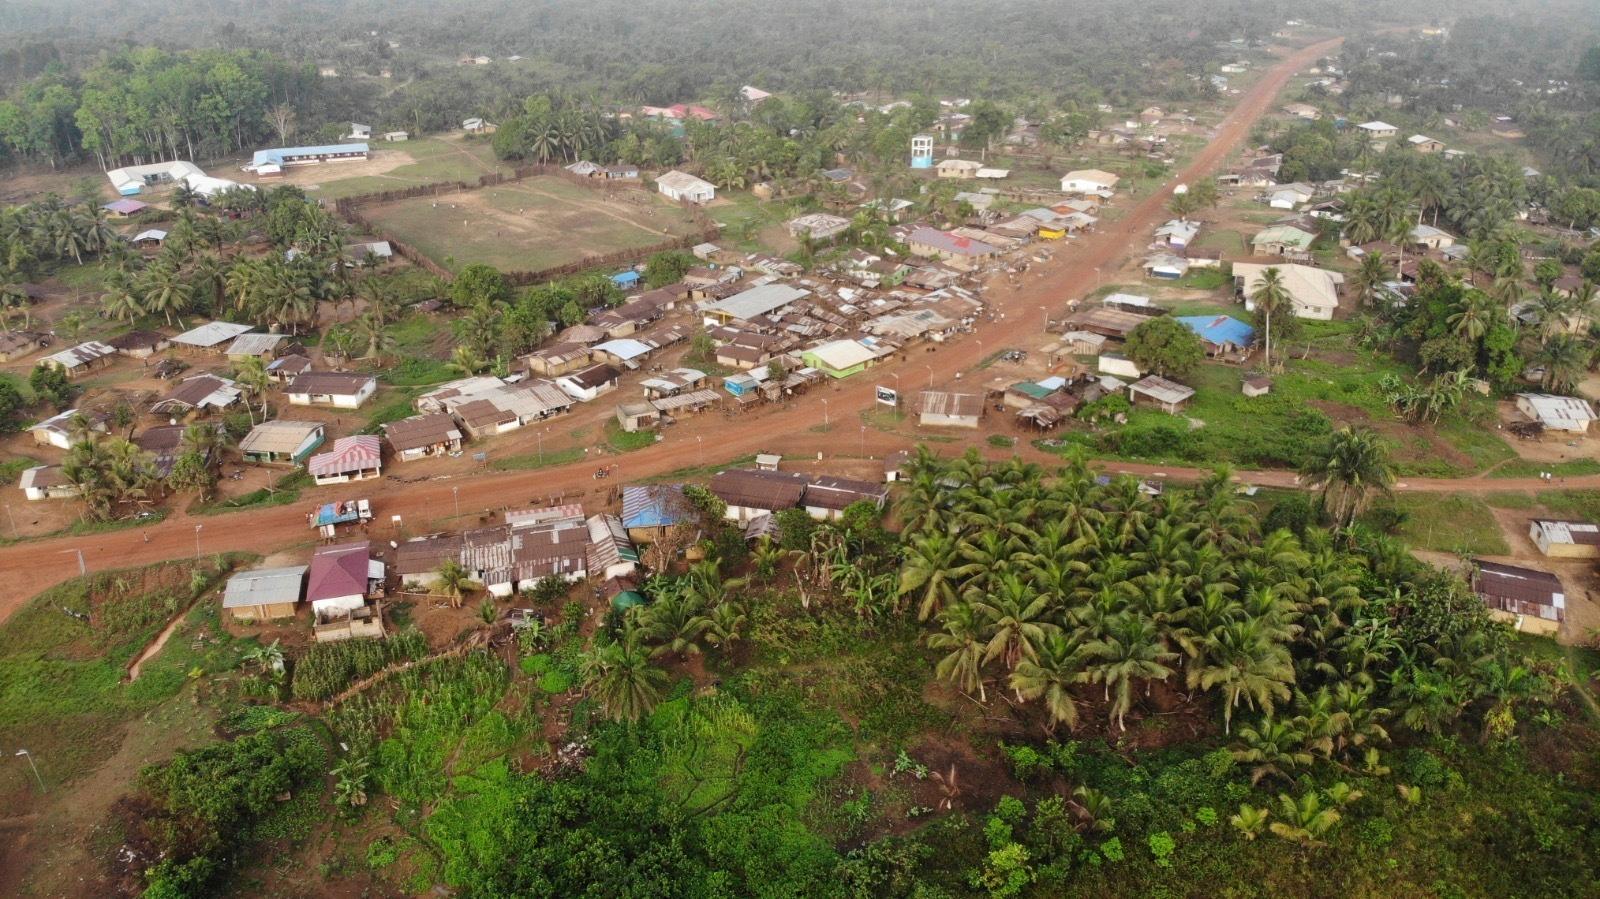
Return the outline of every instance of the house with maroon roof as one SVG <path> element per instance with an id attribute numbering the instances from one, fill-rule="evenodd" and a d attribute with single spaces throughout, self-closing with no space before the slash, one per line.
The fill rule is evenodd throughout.
<path id="1" fill-rule="evenodd" d="M 372 589 L 371 581 L 373 572 L 369 541 L 319 547 L 313 554 L 308 572 L 306 596 L 319 620 L 336 616 L 363 608 Z"/>
<path id="2" fill-rule="evenodd" d="M 906 237 L 906 243 L 911 253 L 915 255 L 940 260 L 961 271 L 972 271 L 987 261 L 999 255 L 1000 249 L 993 245 L 969 237 L 961 236 L 929 227 L 919 227 Z"/>

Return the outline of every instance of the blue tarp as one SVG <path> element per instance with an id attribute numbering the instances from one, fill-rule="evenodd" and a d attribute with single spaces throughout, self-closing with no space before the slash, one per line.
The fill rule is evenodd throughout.
<path id="1" fill-rule="evenodd" d="M 1225 315 L 1215 316 L 1181 316 L 1176 319 L 1187 326 L 1205 341 L 1218 346 L 1229 345 L 1241 348 L 1250 346 L 1254 337 L 1254 328 L 1244 322 Z"/>
<path id="2" fill-rule="evenodd" d="M 611 276 L 611 280 L 620 288 L 627 288 L 635 285 L 640 281 L 640 276 L 638 272 L 632 270 L 617 273 Z"/>

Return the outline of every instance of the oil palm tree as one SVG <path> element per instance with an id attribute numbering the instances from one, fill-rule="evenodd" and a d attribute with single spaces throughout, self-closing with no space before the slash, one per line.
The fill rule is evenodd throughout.
<path id="1" fill-rule="evenodd" d="M 732 644 L 742 639 L 748 622 L 748 617 L 743 603 L 730 599 L 722 602 L 715 606 L 708 615 L 701 616 L 702 639 L 708 645 L 726 652 L 731 648 Z"/>
<path id="2" fill-rule="evenodd" d="M 1577 336 L 1566 333 L 1557 333 L 1548 338 L 1534 355 L 1532 361 L 1543 368 L 1542 385 L 1545 390 L 1556 392 L 1570 392 L 1586 370 L 1588 354 Z"/>
<path id="3" fill-rule="evenodd" d="M 476 586 L 469 572 L 457 560 L 449 559 L 444 562 L 439 569 L 437 583 L 439 588 L 449 600 L 452 608 L 461 608 L 466 594 Z"/>
<path id="4" fill-rule="evenodd" d="M 1122 613 L 1111 620 L 1106 634 L 1085 644 L 1083 648 L 1085 656 L 1091 660 L 1088 668 L 1091 681 L 1104 684 L 1106 698 L 1111 704 L 1108 712 L 1121 731 L 1125 731 L 1125 717 L 1133 702 L 1133 687 L 1136 681 L 1144 681 L 1147 692 L 1149 680 L 1166 680 L 1173 670 L 1164 663 L 1176 658 L 1176 654 L 1164 649 L 1152 623 L 1141 615 Z"/>
<path id="5" fill-rule="evenodd" d="M 614 641 L 600 644 L 583 656 L 580 667 L 583 681 L 608 716 L 615 720 L 636 721 L 650 713 L 655 707 L 668 680 L 666 672 L 654 666 L 638 632 L 633 627 L 625 627 L 623 633 Z"/>
<path id="6" fill-rule="evenodd" d="M 1381 439 L 1372 430 L 1347 426 L 1335 432 L 1313 450 L 1301 473 L 1309 486 L 1321 492 L 1324 503 L 1337 524 L 1348 525 L 1362 510 L 1374 490 L 1387 492 L 1393 482 L 1393 468 Z"/>
<path id="7" fill-rule="evenodd" d="M 643 639 L 655 644 L 651 656 L 674 655 L 681 658 L 702 653 L 701 645 L 708 623 L 701 613 L 705 607 L 688 593 L 676 596 L 663 596 L 641 611 L 638 618 L 638 632 Z"/>
<path id="8" fill-rule="evenodd" d="M 967 603 L 958 603 L 944 609 L 939 616 L 942 630 L 927 634 L 926 641 L 929 647 L 945 653 L 935 665 L 935 676 L 950 682 L 965 693 L 977 692 L 979 703 L 987 702 L 984 684 L 984 670 L 986 643 L 981 637 L 978 616 L 973 606 Z"/>
<path id="9" fill-rule="evenodd" d="M 1206 639 L 1202 663 L 1189 669 L 1187 678 L 1189 689 L 1220 689 L 1223 695 L 1225 733 L 1231 733 L 1231 716 L 1241 702 L 1269 716 L 1273 714 L 1275 702 L 1287 701 L 1291 694 L 1289 685 L 1296 679 L 1288 648 L 1268 632 L 1259 619 L 1249 618 L 1227 622 Z"/>
<path id="10" fill-rule="evenodd" d="M 1010 686 L 1025 700 L 1042 699 L 1048 718 L 1047 730 L 1053 735 L 1056 727 L 1064 724 L 1070 729 L 1076 728 L 1078 721 L 1077 703 L 1069 688 L 1086 680 L 1082 665 L 1083 659 L 1082 647 L 1076 640 L 1057 632 L 1047 638 L 1034 657 L 1022 659 L 1010 676 Z"/>

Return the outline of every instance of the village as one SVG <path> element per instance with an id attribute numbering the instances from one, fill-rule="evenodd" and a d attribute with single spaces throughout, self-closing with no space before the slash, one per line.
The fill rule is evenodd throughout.
<path id="1" fill-rule="evenodd" d="M 219 434 L 204 450 L 207 465 L 235 466 L 218 486 L 216 503 L 292 490 L 297 471 L 318 488 L 386 478 L 401 483 L 462 476 L 494 466 L 534 467 L 588 457 L 597 480 L 615 470 L 613 457 L 714 416 L 733 428 L 760 421 L 764 407 L 811 406 L 826 428 L 857 416 L 912 443 L 926 435 L 980 432 L 1005 445 L 1061 446 L 1050 434 L 1072 421 L 1117 427 L 1140 407 L 1204 427 L 1187 409 L 1196 396 L 1192 362 L 1170 371 L 1159 349 L 1128 353 L 1123 346 L 1146 324 L 1169 318 L 1191 333 L 1203 353 L 1206 390 L 1229 390 L 1246 399 L 1267 396 L 1277 375 L 1256 309 L 1265 281 L 1286 315 L 1312 323 L 1332 322 L 1369 303 L 1405 304 L 1426 262 L 1452 269 L 1467 261 L 1467 245 L 1445 229 L 1419 222 L 1395 238 L 1352 242 L 1344 198 L 1370 178 L 1357 172 L 1318 182 L 1280 180 L 1284 157 L 1266 147 L 1246 151 L 1211 184 L 1179 185 L 1169 206 L 1176 215 L 1148 234 L 1148 250 L 1095 273 L 1094 291 L 1038 305 L 1038 318 L 992 308 L 989 293 L 1016 290 L 1083 237 L 1121 219 L 1123 176 L 1094 167 L 1015 185 L 1012 170 L 958 157 L 954 142 L 969 119 L 959 102 L 948 105 L 935 132 L 913 136 L 906 165 L 927 190 L 949 181 L 956 212 L 928 214 L 922 201 L 891 196 L 781 221 L 787 240 L 807 247 L 810 264 L 713 240 L 685 244 L 692 261 L 674 282 L 647 288 L 643 261 L 607 275 L 622 301 L 559 331 L 499 374 L 483 373 L 409 390 L 405 415 L 379 371 L 348 371 L 349 361 L 280 332 L 217 319 L 176 333 L 141 327 L 59 349 L 59 334 L 25 329 L 5 332 L 3 360 L 20 371 L 39 366 L 99 390 L 26 429 L 33 446 L 63 452 L 116 428 L 152 459 L 159 482 L 194 442 L 193 423 Z M 350 124 L 347 143 L 256 151 L 236 182 L 182 161 L 111 170 L 108 216 L 136 221 L 151 207 L 138 196 L 187 190 L 202 202 L 236 190 L 265 190 L 287 176 L 337 177 L 330 170 L 380 157 L 370 126 Z M 677 169 L 646 179 L 639 168 L 579 161 L 556 173 L 586 190 L 644 198 L 650 186 L 673 208 L 717 210 L 717 186 Z M 1542 433 L 1579 447 L 1596 415 L 1588 400 L 1529 390 L 1500 405 L 1500 427 L 1540 446 Z M 1118 127 L 1088 133 L 1086 145 L 1111 147 L 1112 158 L 1172 161 L 1168 141 L 1195 129 L 1194 117 L 1149 106 Z M 341 264 L 368 271 L 420 262 L 418 251 L 382 232 L 343 244 Z M 22 469 L 17 486 L 29 501 L 74 499 L 81 489 L 58 461 Z M 842 381 L 873 381 L 872 406 L 893 410 L 887 422 L 868 409 L 828 406 Z M 979 366 L 951 372 L 936 351 L 951 341 L 976 341 Z M 717 120 L 708 108 L 683 106 L 637 110 L 642 118 Z M 847 167 L 822 173 L 843 197 L 864 197 L 868 187 Z M 250 420 L 232 460 L 221 434 L 221 418 L 243 411 Z M 1407 152 L 1449 158 L 1465 155 L 1419 133 L 1402 140 Z M 1400 137 L 1396 127 L 1375 120 L 1358 125 L 1376 154 Z M 1549 291 L 1571 300 L 1587 283 L 1573 265 L 1549 280 Z M 1358 292 L 1348 283 L 1369 256 L 1391 274 Z M 980 322 L 999 323 L 1009 314 L 1006 345 L 989 347 L 972 334 Z M 150 253 L 162 246 L 168 232 L 134 225 L 126 239 Z M 863 218 L 878 224 L 885 249 L 871 250 L 851 240 Z M 1291 102 L 1278 111 L 1288 121 L 1316 120 L 1317 107 Z M 1006 143 L 1027 146 L 1037 133 L 1020 119 Z M 429 299 L 412 314 L 437 322 L 443 306 Z M 1534 629 L 1563 619 L 1548 599 Z M 465 134 L 493 133 L 497 125 L 469 118 Z M 1511 312 L 1537 325 L 1537 310 L 1527 303 Z M 388 132 L 377 146 L 408 142 L 405 132 Z M 771 95 L 747 85 L 744 97 L 754 105 Z M 65 520 L 48 514 L 31 524 L 49 530 Z M 773 199 L 770 184 L 749 190 L 757 201 Z M 1581 332 L 1589 320 L 1573 313 L 1566 327 Z M 695 433 L 699 463 L 706 464 L 703 434 Z M 363 410 L 384 406 L 381 422 Z"/>
<path id="2" fill-rule="evenodd" d="M 1499 0 L 1483 9 L 1080 5 L 538 5 L 286 0 L 234 16 L 62 2 L 13 12 L 0 42 L 0 513 L 0 610 L 0 894 L 26 896 L 858 896 L 1011 899 L 1136 895 L 1575 895 L 1592 879 L 1600 642 L 1600 197 L 1594 139 L 1600 35 L 1581 13 Z"/>

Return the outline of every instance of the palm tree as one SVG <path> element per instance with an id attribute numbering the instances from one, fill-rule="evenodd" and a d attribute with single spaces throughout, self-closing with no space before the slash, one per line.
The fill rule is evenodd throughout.
<path id="1" fill-rule="evenodd" d="M 1323 845 L 1319 838 L 1327 834 L 1340 820 L 1340 814 L 1336 809 L 1323 808 L 1316 792 L 1313 788 L 1297 801 L 1287 794 L 1279 794 L 1279 812 L 1282 820 L 1271 823 L 1270 829 L 1276 835 L 1309 847 Z"/>
<path id="2" fill-rule="evenodd" d="M 1470 289 L 1463 292 L 1462 302 L 1446 321 L 1456 335 L 1474 344 L 1482 338 L 1494 321 L 1498 306 L 1491 297 L 1480 291 Z"/>
<path id="3" fill-rule="evenodd" d="M 1290 770 L 1311 765 L 1314 760 L 1313 755 L 1302 747 L 1303 735 L 1286 722 L 1268 717 L 1255 724 L 1242 727 L 1236 744 L 1231 753 L 1236 762 L 1252 765 L 1251 783 L 1255 784 L 1265 777 L 1274 776 L 1290 779 Z"/>
<path id="4" fill-rule="evenodd" d="M 978 616 L 986 641 L 984 661 L 1001 660 L 1008 670 L 1015 670 L 1021 659 L 1035 659 L 1038 645 L 1060 628 L 1048 620 L 1050 597 L 1036 592 L 1030 584 L 1014 573 L 1004 573 L 998 580 L 992 593 L 969 598 L 969 602 Z"/>
<path id="5" fill-rule="evenodd" d="M 1313 452 L 1301 471 L 1309 486 L 1321 492 L 1323 500 L 1337 524 L 1348 525 L 1363 508 L 1373 490 L 1388 491 L 1393 482 L 1394 473 L 1385 448 L 1379 436 L 1372 430 L 1347 426 L 1332 434 Z"/>
<path id="6" fill-rule="evenodd" d="M 1542 386 L 1546 391 L 1571 392 L 1586 370 L 1588 354 L 1578 336 L 1566 333 L 1559 333 L 1550 337 L 1535 353 L 1532 360 L 1535 364 L 1543 367 Z"/>
<path id="7" fill-rule="evenodd" d="M 1230 817 L 1230 825 L 1246 840 L 1254 840 L 1265 827 L 1271 814 L 1267 809 L 1253 807 L 1247 804 L 1241 804 L 1238 813 Z"/>
<path id="8" fill-rule="evenodd" d="M 1165 680 L 1172 672 L 1165 662 L 1176 658 L 1176 654 L 1164 649 L 1152 623 L 1146 617 L 1124 612 L 1112 618 L 1106 635 L 1083 646 L 1084 655 L 1093 661 L 1089 668 L 1091 680 L 1105 685 L 1106 700 L 1111 701 L 1109 715 L 1116 720 L 1119 730 L 1125 731 L 1125 715 L 1131 708 L 1133 699 L 1132 688 L 1135 680 L 1145 681 L 1147 692 L 1149 680 Z"/>
<path id="9" fill-rule="evenodd" d="M 455 559 L 447 559 L 438 570 L 437 585 L 449 599 L 452 608 L 461 608 L 466 593 L 476 586 L 469 572 Z"/>
<path id="10" fill-rule="evenodd" d="M 917 594 L 918 619 L 925 621 L 956 600 L 955 585 L 961 576 L 962 567 L 958 562 L 960 542 L 952 535 L 942 530 L 911 537 L 905 549 L 905 558 L 900 570 L 899 591 L 902 596 Z"/>
<path id="11" fill-rule="evenodd" d="M 1282 278 L 1282 271 L 1276 267 L 1270 267 L 1262 271 L 1260 278 L 1250 297 L 1256 309 L 1262 317 L 1264 324 L 1264 356 L 1266 368 L 1271 369 L 1272 323 L 1277 316 L 1291 304 L 1291 298 L 1287 287 Z"/>
<path id="12" fill-rule="evenodd" d="M 1039 649 L 1035 657 L 1021 660 L 1011 675 L 1010 686 L 1025 700 L 1043 699 L 1048 717 L 1047 730 L 1053 734 L 1057 725 L 1064 724 L 1070 729 L 1075 728 L 1078 721 L 1078 708 L 1069 687 L 1085 680 L 1082 648 L 1077 642 L 1057 632 L 1050 636 Z"/>
<path id="13" fill-rule="evenodd" d="M 926 640 L 929 647 L 947 652 L 936 664 L 935 673 L 938 678 L 948 681 L 967 694 L 977 691 L 980 704 L 986 702 L 986 691 L 983 685 L 986 643 L 981 639 L 976 611 L 970 603 L 960 603 L 944 608 L 939 617 L 944 630 L 928 634 Z"/>
<path id="14" fill-rule="evenodd" d="M 615 720 L 636 721 L 653 711 L 668 679 L 667 673 L 653 665 L 638 633 L 631 627 L 626 627 L 618 640 L 598 645 L 582 657 L 581 668 L 583 680 L 608 715 Z"/>
<path id="15" fill-rule="evenodd" d="M 1382 294 L 1384 286 L 1390 279 L 1390 273 L 1380 254 L 1373 252 L 1364 254 L 1356 271 L 1351 277 L 1352 292 L 1363 308 L 1371 307 Z"/>
<path id="16" fill-rule="evenodd" d="M 118 321 L 131 322 L 143 313 L 143 309 L 139 300 L 125 287 L 118 287 L 113 288 L 102 296 L 102 310 L 107 317 Z"/>
<path id="17" fill-rule="evenodd" d="M 1241 701 L 1269 716 L 1274 712 L 1274 701 L 1287 701 L 1291 694 L 1289 686 L 1294 680 L 1295 674 L 1288 649 L 1267 631 L 1261 618 L 1252 618 L 1227 622 L 1205 641 L 1204 662 L 1189 669 L 1187 679 L 1189 688 L 1212 689 L 1221 688 L 1224 698 L 1225 733 L 1231 733 L 1231 716 Z"/>
<path id="18" fill-rule="evenodd" d="M 265 364 L 261 358 L 253 356 L 241 358 L 236 364 L 234 379 L 246 392 L 258 398 L 260 402 L 261 415 L 264 421 L 267 414 L 267 393 L 271 383 Z M 246 404 L 248 410 L 248 400 Z M 252 424 L 254 419 L 252 414 Z"/>
<path id="19" fill-rule="evenodd" d="M 159 263 L 147 269 L 143 278 L 143 307 L 151 313 L 161 313 L 168 325 L 172 326 L 174 315 L 181 315 L 189 309 L 192 297 L 192 289 L 175 266 Z"/>

